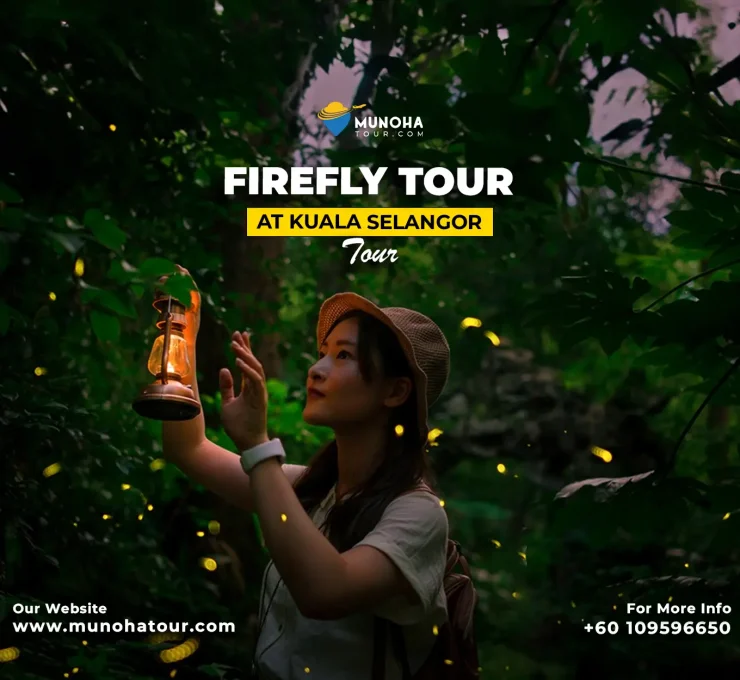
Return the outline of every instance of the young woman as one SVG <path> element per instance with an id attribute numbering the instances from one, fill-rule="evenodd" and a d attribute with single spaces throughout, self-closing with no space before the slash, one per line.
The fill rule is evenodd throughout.
<path id="1" fill-rule="evenodd" d="M 428 433 L 427 408 L 441 393 L 449 374 L 449 347 L 441 330 L 428 317 L 404 308 L 380 308 L 355 293 L 341 293 L 330 298 L 321 307 L 317 329 L 318 358 L 308 373 L 304 421 L 332 428 L 335 438 L 305 466 L 287 464 L 281 443 L 267 437 L 267 395 L 263 368 L 251 350 L 248 333 L 234 332 L 231 345 L 242 382 L 238 397 L 230 370 L 221 369 L 222 422 L 241 454 L 236 455 L 206 440 L 202 415 L 192 421 L 163 423 L 164 455 L 195 480 L 240 507 L 257 513 L 271 558 L 263 580 L 260 608 L 260 632 L 255 655 L 256 676 L 265 680 L 290 680 L 309 676 L 323 680 L 398 680 L 417 670 L 429 654 L 446 616 L 443 581 L 449 523 L 438 499 L 431 491 L 425 448 Z M 408 667 L 402 675 L 400 653 L 384 643 L 385 658 L 374 656 L 376 625 L 384 619 L 401 627 Z M 197 394 L 195 347 L 201 299 L 195 293 L 191 304 L 188 334 L 192 372 L 188 379 Z"/>

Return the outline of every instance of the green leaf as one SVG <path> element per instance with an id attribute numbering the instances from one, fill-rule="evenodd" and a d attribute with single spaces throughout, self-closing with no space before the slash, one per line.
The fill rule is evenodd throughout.
<path id="1" fill-rule="evenodd" d="M 109 342 L 118 343 L 120 336 L 120 323 L 118 317 L 104 312 L 93 310 L 90 315 L 92 328 L 95 334 L 101 342 Z"/>
<path id="2" fill-rule="evenodd" d="M 610 168 L 603 168 L 604 172 L 604 177 L 607 187 L 615 193 L 618 198 L 622 193 L 622 182 L 619 174 Z"/>
<path id="3" fill-rule="evenodd" d="M 661 85 L 672 92 L 676 92 L 681 88 L 688 86 L 688 76 L 676 60 L 667 59 L 663 50 L 653 48 L 640 44 L 631 53 L 629 64 L 633 68 L 649 79 Z"/>
<path id="4" fill-rule="evenodd" d="M 119 250 L 129 236 L 119 228 L 116 221 L 105 215 L 98 209 L 89 209 L 85 214 L 83 222 L 92 232 L 98 242 L 114 251 Z"/>
<path id="5" fill-rule="evenodd" d="M 185 305 L 189 305 L 190 299 L 190 292 L 196 289 L 194 282 L 189 276 L 183 274 L 178 271 L 167 279 L 163 287 L 164 292 L 173 297 Z"/>
<path id="6" fill-rule="evenodd" d="M 340 57 L 345 66 L 349 68 L 353 68 L 356 62 L 355 45 L 354 41 L 352 41 L 344 48 L 340 52 Z"/>
<path id="7" fill-rule="evenodd" d="M 682 195 L 693 207 L 699 210 L 706 210 L 723 221 L 733 221 L 738 215 L 736 208 L 737 201 L 736 197 L 732 197 L 723 192 L 696 187 L 686 187 L 681 190 Z"/>
<path id="8" fill-rule="evenodd" d="M 177 270 L 175 264 L 169 260 L 155 257 L 144 260 L 139 266 L 139 271 L 143 276 L 152 277 L 157 277 L 165 275 L 172 274 Z"/>
<path id="9" fill-rule="evenodd" d="M 85 243 L 84 239 L 75 235 L 47 230 L 45 233 L 50 238 L 58 243 L 70 254 L 75 255 L 82 248 Z"/>
<path id="10" fill-rule="evenodd" d="M 202 187 L 206 187 L 210 186 L 211 182 L 210 176 L 207 171 L 203 167 L 198 167 L 195 173 L 195 182 L 198 186 Z"/>
<path id="11" fill-rule="evenodd" d="M 23 201 L 22 197 L 13 189 L 4 183 L 0 182 L 0 202 L 9 203 L 22 203 Z"/>
<path id="12" fill-rule="evenodd" d="M 105 289 L 99 288 L 93 286 L 85 285 L 81 291 L 81 298 L 83 303 L 95 302 L 118 315 L 130 318 L 137 318 L 136 310 L 130 301 L 121 299 L 117 294 Z"/>

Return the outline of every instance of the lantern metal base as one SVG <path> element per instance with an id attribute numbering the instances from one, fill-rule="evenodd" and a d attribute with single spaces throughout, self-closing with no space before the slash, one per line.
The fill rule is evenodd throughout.
<path id="1" fill-rule="evenodd" d="M 134 410 L 140 415 L 147 418 L 160 421 L 181 421 L 190 420 L 198 416 L 201 411 L 201 407 L 190 388 L 177 381 L 171 381 L 165 384 L 158 382 L 153 383 L 144 388 L 132 405 Z"/>

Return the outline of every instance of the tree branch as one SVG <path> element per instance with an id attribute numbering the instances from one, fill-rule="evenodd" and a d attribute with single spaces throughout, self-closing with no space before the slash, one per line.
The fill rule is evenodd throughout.
<path id="1" fill-rule="evenodd" d="M 378 0 L 373 4 L 372 17 L 374 31 L 369 59 L 364 71 L 362 79 L 356 91 L 352 104 L 354 105 L 369 104 L 373 96 L 377 81 L 381 73 L 387 66 L 391 51 L 395 42 L 395 33 L 393 21 L 393 14 L 394 0 Z"/>
<path id="2" fill-rule="evenodd" d="M 673 293 L 681 288 L 698 279 L 720 270 L 740 263 L 740 259 L 736 259 L 729 262 L 701 272 L 698 274 L 680 283 L 663 295 L 638 312 L 639 313 L 646 312 L 658 304 Z"/>
<path id="3" fill-rule="evenodd" d="M 735 58 L 725 64 L 712 74 L 709 77 L 706 83 L 706 91 L 718 90 L 723 85 L 736 78 L 740 79 L 740 53 Z"/>
<path id="4" fill-rule="evenodd" d="M 665 464 L 664 468 L 660 470 L 658 476 L 661 478 L 673 469 L 679 448 L 698 418 L 714 396 L 727 381 L 735 370 L 740 366 L 740 357 L 737 357 L 717 383 L 709 392 L 684 429 L 680 436 L 676 445 Z"/>
<path id="5" fill-rule="evenodd" d="M 512 89 L 516 88 L 526 69 L 527 64 L 532 57 L 537 47 L 544 39 L 563 7 L 567 5 L 567 0 L 556 0 L 551 7 L 550 13 L 527 48 L 517 69 L 516 74 L 512 82 Z"/>
<path id="6" fill-rule="evenodd" d="M 593 162 L 610 167 L 621 169 L 626 171 L 679 182 L 699 187 L 740 194 L 740 188 L 707 182 L 703 182 L 681 177 L 666 174 L 639 168 L 635 168 L 630 166 L 605 159 L 587 155 L 582 162 Z"/>

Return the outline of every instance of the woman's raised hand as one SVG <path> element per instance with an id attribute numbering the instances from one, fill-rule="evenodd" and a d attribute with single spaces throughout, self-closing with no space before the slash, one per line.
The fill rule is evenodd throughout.
<path id="1" fill-rule="evenodd" d="M 221 419 L 226 432 L 241 452 L 267 441 L 267 407 L 268 399 L 264 369 L 252 352 L 248 332 L 234 332 L 231 347 L 235 355 L 237 367 L 241 375 L 241 389 L 238 396 L 235 395 L 234 379 L 230 370 L 226 368 L 220 369 L 219 380 L 222 402 Z"/>

